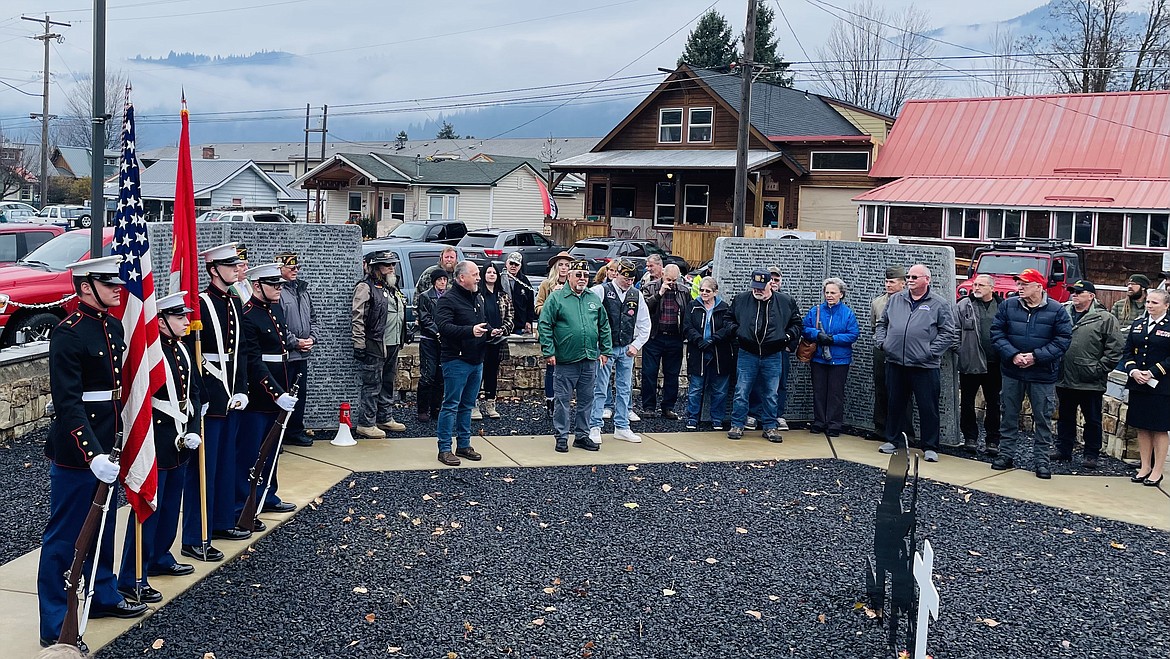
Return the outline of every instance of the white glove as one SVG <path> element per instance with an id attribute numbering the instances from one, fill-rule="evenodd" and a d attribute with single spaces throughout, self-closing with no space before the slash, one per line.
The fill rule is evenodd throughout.
<path id="1" fill-rule="evenodd" d="M 242 393 L 231 395 L 227 406 L 229 410 L 243 410 L 249 405 L 249 399 L 247 395 Z"/>
<path id="2" fill-rule="evenodd" d="M 203 417 L 207 415 L 209 408 L 209 403 L 203 403 L 200 410 L 200 416 Z"/>
<path id="3" fill-rule="evenodd" d="M 196 433 L 187 433 L 180 440 L 182 444 L 185 448 L 193 450 L 198 449 L 202 442 L 200 435 Z"/>
<path id="4" fill-rule="evenodd" d="M 92 459 L 89 464 L 89 468 L 100 481 L 109 484 L 114 482 L 117 478 L 120 472 L 120 468 L 118 464 L 110 460 L 109 454 L 99 454 Z"/>
<path id="5" fill-rule="evenodd" d="M 283 410 L 291 412 L 295 407 L 299 399 L 286 393 L 280 395 L 276 401 L 276 404 Z"/>

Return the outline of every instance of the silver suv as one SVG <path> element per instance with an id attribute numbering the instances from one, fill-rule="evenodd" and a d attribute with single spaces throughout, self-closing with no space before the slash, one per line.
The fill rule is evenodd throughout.
<path id="1" fill-rule="evenodd" d="M 273 211 L 231 210 L 223 210 L 221 211 L 211 211 L 204 213 L 197 217 L 197 221 L 226 222 L 257 222 L 280 223 L 292 223 L 290 219 L 279 212 Z"/>

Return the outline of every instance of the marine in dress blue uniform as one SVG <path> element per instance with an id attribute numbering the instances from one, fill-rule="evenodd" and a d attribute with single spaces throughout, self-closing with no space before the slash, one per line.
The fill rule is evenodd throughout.
<path id="1" fill-rule="evenodd" d="M 50 387 L 55 416 L 49 428 L 45 451 L 50 461 L 50 517 L 44 532 L 38 572 L 39 634 L 42 647 L 57 641 L 67 609 L 64 573 L 69 569 L 79 533 L 92 504 L 98 482 L 115 483 L 119 472 L 118 464 L 110 460 L 122 409 L 121 370 L 125 346 L 122 324 L 109 316 L 109 309 L 121 304 L 119 287 L 124 284 L 118 274 L 121 257 L 112 256 L 69 264 L 80 303 L 77 310 L 60 323 L 53 333 L 49 347 Z M 112 486 L 111 509 L 105 518 L 100 545 L 96 549 L 97 568 L 90 617 L 138 617 L 146 611 L 146 605 L 127 603 L 118 592 L 112 568 L 118 487 Z M 92 556 L 84 571 L 87 583 L 91 574 Z"/>
<path id="2" fill-rule="evenodd" d="M 235 530 L 236 439 L 240 412 L 248 406 L 247 369 L 243 359 L 242 304 L 228 289 L 236 280 L 236 269 L 239 259 L 236 243 L 232 242 L 202 252 L 210 279 L 208 286 L 200 296 L 200 308 L 203 367 L 202 390 L 208 409 L 203 420 L 208 522 L 213 539 L 242 540 L 249 538 L 252 533 Z M 222 560 L 223 553 L 209 544 L 205 555 L 202 530 L 198 460 L 190 460 L 184 491 L 182 534 L 182 555 L 207 562 Z"/>
<path id="3" fill-rule="evenodd" d="M 253 296 L 244 309 L 243 323 L 249 387 L 249 408 L 241 414 L 238 443 L 235 510 L 238 517 L 250 493 L 248 476 L 258 457 L 263 440 L 275 422 L 280 410 L 293 411 L 298 400 L 285 392 L 290 387 L 286 345 L 287 330 L 280 302 L 283 280 L 278 263 L 269 263 L 247 270 L 247 277 L 252 286 Z M 260 503 L 265 512 L 292 512 L 296 505 L 282 502 L 276 495 L 278 479 L 274 478 L 266 499 Z M 258 496 L 264 492 L 274 454 L 264 467 L 263 476 L 258 486 Z M 253 528 L 244 530 L 263 531 L 264 525 L 255 519 Z"/>
<path id="4" fill-rule="evenodd" d="M 136 524 L 129 524 L 125 539 L 117 588 L 126 599 L 145 602 L 161 602 L 162 594 L 150 586 L 147 576 L 180 576 L 193 573 L 193 565 L 178 563 L 170 551 L 177 534 L 180 507 L 186 476 L 186 464 L 201 442 L 201 400 L 192 357 L 182 341 L 190 324 L 188 315 L 192 310 L 185 305 L 186 291 L 180 291 L 158 300 L 158 315 L 161 346 L 167 368 L 167 383 L 152 395 L 152 416 L 157 468 L 157 510 L 142 523 L 143 579 L 136 584 Z"/>

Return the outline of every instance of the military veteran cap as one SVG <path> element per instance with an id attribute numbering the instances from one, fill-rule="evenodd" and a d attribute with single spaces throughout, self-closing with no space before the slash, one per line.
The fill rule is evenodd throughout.
<path id="1" fill-rule="evenodd" d="M 1149 278 L 1142 274 L 1133 274 L 1128 279 L 1127 283 L 1136 283 L 1140 285 L 1144 288 L 1151 288 L 1151 283 Z"/>
<path id="2" fill-rule="evenodd" d="M 237 249 L 238 243 L 234 242 L 229 242 L 200 252 L 200 256 L 204 257 L 206 262 L 217 265 L 235 265 L 241 260 Z"/>
<path id="3" fill-rule="evenodd" d="M 506 263 L 514 263 L 522 265 L 523 263 L 523 255 L 519 252 L 514 251 L 507 256 Z"/>
<path id="4" fill-rule="evenodd" d="M 1047 284 L 1045 277 L 1038 271 L 1032 268 L 1028 268 L 1013 276 L 1013 278 L 1018 281 L 1022 281 L 1028 283 L 1034 283 L 1042 285 Z"/>
<path id="5" fill-rule="evenodd" d="M 242 261 L 249 261 L 248 249 L 247 245 L 243 242 L 239 242 L 236 247 L 239 260 Z"/>
<path id="6" fill-rule="evenodd" d="M 159 314 L 174 315 L 184 315 L 193 311 L 186 304 L 185 298 L 187 293 L 186 291 L 177 291 L 158 300 L 157 305 L 157 310 Z"/>
<path id="7" fill-rule="evenodd" d="M 620 259 L 617 263 L 617 272 L 622 276 L 631 278 L 636 275 L 636 265 L 628 259 Z"/>
<path id="8" fill-rule="evenodd" d="M 1085 280 L 1078 280 L 1067 287 L 1067 290 L 1073 293 L 1078 293 L 1085 292 L 1096 293 L 1095 285 L 1091 281 Z"/>
<path id="9" fill-rule="evenodd" d="M 299 257 L 295 252 L 289 251 L 285 251 L 274 255 L 274 261 L 283 267 L 299 267 Z"/>
<path id="10" fill-rule="evenodd" d="M 271 284 L 283 283 L 283 278 L 280 273 L 280 266 L 276 263 L 267 263 L 248 269 L 245 273 L 246 278 L 250 281 L 257 281 L 262 283 Z"/>
<path id="11" fill-rule="evenodd" d="M 120 278 L 120 268 L 123 258 L 119 255 L 113 255 L 94 259 L 89 259 L 73 263 L 66 266 L 75 278 L 84 277 L 110 284 L 124 285 L 125 281 Z"/>
<path id="12" fill-rule="evenodd" d="M 900 266 L 892 266 L 885 269 L 885 279 L 900 279 L 905 280 L 907 275 L 905 267 Z"/>
<path id="13" fill-rule="evenodd" d="M 750 285 L 752 289 L 761 290 L 766 288 L 770 285 L 771 279 L 770 273 L 766 270 L 758 269 L 752 273 Z"/>
<path id="14" fill-rule="evenodd" d="M 569 268 L 570 271 L 584 271 L 588 272 L 590 270 L 589 263 L 586 259 L 581 259 L 577 258 L 570 261 Z"/>

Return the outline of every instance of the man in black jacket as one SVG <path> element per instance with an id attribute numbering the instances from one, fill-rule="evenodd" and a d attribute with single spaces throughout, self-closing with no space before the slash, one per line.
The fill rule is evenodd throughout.
<path id="1" fill-rule="evenodd" d="M 513 309 L 513 334 L 532 333 L 532 323 L 535 318 L 534 307 L 534 298 L 535 292 L 527 276 L 522 272 L 523 258 L 521 252 L 513 252 L 508 255 L 505 265 L 506 271 L 500 278 L 501 286 L 511 298 Z"/>
<path id="2" fill-rule="evenodd" d="M 683 356 L 683 320 L 691 305 L 689 287 L 680 282 L 681 274 L 677 264 L 665 265 L 661 279 L 653 279 L 642 287 L 651 322 L 650 340 L 644 345 L 641 378 L 643 411 L 652 415 L 660 402 L 662 417 L 674 420 L 679 418 L 674 409 L 678 397 L 679 379 Z M 658 402 L 658 378 L 660 367 L 663 375 L 662 396 Z"/>
<path id="3" fill-rule="evenodd" d="M 305 447 L 313 445 L 313 439 L 305 433 L 304 416 L 308 390 L 307 386 L 309 357 L 319 338 L 320 329 L 310 295 L 308 282 L 299 278 L 301 266 L 296 252 L 286 251 L 273 257 L 280 266 L 281 275 L 285 282 L 282 289 L 280 303 L 287 325 L 286 345 L 288 349 L 288 361 L 289 381 L 296 381 L 300 375 L 300 386 L 297 406 L 289 419 L 284 444 Z"/>
<path id="4" fill-rule="evenodd" d="M 503 329 L 490 327 L 486 321 L 483 300 L 478 291 L 480 276 L 478 266 L 470 261 L 461 261 L 455 267 L 453 273 L 455 284 L 438 302 L 435 309 L 435 321 L 439 329 L 444 392 L 443 403 L 437 424 L 438 460 L 449 467 L 461 464 L 460 458 L 477 461 L 483 457 L 470 446 L 471 410 L 475 406 L 481 385 L 484 354 L 487 340 L 502 335 Z M 456 438 L 456 450 L 451 452 L 453 430 Z"/>
<path id="5" fill-rule="evenodd" d="M 431 271 L 430 286 L 426 292 L 416 296 L 416 308 L 415 312 L 419 333 L 419 353 L 420 375 L 417 393 L 417 420 L 425 423 L 437 418 L 443 395 L 443 381 L 440 375 L 440 337 L 434 314 L 438 302 L 448 291 L 450 274 L 445 270 L 438 268 Z"/>
<path id="6" fill-rule="evenodd" d="M 737 378 L 728 437 L 737 440 L 742 438 L 748 412 L 750 392 L 755 388 L 762 393 L 761 418 L 764 438 L 775 443 L 782 442 L 782 436 L 776 428 L 778 416 L 776 412 L 778 382 L 782 367 L 783 351 L 798 340 L 802 324 L 802 319 L 795 299 L 785 293 L 773 290 L 769 271 L 757 270 L 752 273 L 750 290 L 737 294 L 732 305 L 732 313 L 738 326 L 736 336 L 740 347 L 736 373 Z"/>

